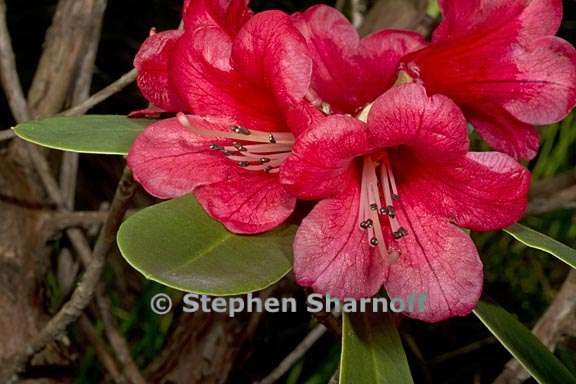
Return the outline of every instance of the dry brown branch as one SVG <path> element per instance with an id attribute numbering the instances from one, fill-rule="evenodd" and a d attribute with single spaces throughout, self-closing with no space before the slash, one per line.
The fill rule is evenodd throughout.
<path id="1" fill-rule="evenodd" d="M 71 116 L 82 115 L 92 108 L 120 91 L 135 81 L 137 74 L 136 69 L 132 69 L 117 80 L 78 105 L 63 112 L 59 115 L 66 116 Z"/>
<path id="2" fill-rule="evenodd" d="M 384 28 L 419 30 L 425 25 L 426 10 L 427 4 L 427 0 L 379 0 L 374 5 L 367 15 L 362 25 L 359 29 L 362 36 L 364 36 Z"/>
<path id="3" fill-rule="evenodd" d="M 46 35 L 44 48 L 29 94 L 29 105 L 35 117 L 42 117 L 54 115 L 63 108 L 76 80 L 77 75 L 88 52 L 91 42 L 90 37 L 93 33 L 95 27 L 100 23 L 106 0 L 59 0 L 52 24 Z"/>
<path id="4" fill-rule="evenodd" d="M 284 360 L 267 376 L 257 384 L 272 384 L 276 382 L 294 366 L 306 353 L 326 332 L 327 328 L 322 325 L 318 325 L 308 334 Z"/>
<path id="5" fill-rule="evenodd" d="M 108 352 L 105 344 L 100 337 L 92 324 L 84 313 L 79 320 L 79 324 L 86 337 L 94 348 L 96 355 L 106 370 L 110 375 L 113 381 L 117 384 L 125 384 L 126 382 L 120 373 L 115 361 Z"/>
<path id="6" fill-rule="evenodd" d="M 111 305 L 106 295 L 103 283 L 101 283 L 96 290 L 96 301 L 100 315 L 103 321 L 106 334 L 109 341 L 114 351 L 116 356 L 123 368 L 124 376 L 133 384 L 145 384 L 146 382 L 132 358 L 130 353 L 130 349 L 127 342 L 120 332 L 111 311 Z"/>
<path id="7" fill-rule="evenodd" d="M 129 171 L 125 170 L 117 189 L 116 194 L 112 203 L 109 217 L 103 228 L 97 241 L 88 266 L 78 286 L 73 293 L 70 299 L 39 333 L 36 337 L 16 354 L 9 359 L 3 361 L 1 365 L 0 377 L 2 382 L 6 382 L 14 378 L 16 374 L 23 370 L 27 362 L 33 355 L 41 350 L 57 336 L 63 332 L 70 323 L 77 319 L 84 309 L 89 303 L 97 286 L 106 256 L 115 242 L 116 233 L 126 212 L 129 203 L 135 191 L 136 187 Z"/>
<path id="8" fill-rule="evenodd" d="M 106 220 L 108 215 L 107 211 L 59 211 L 47 213 L 44 221 L 44 225 L 46 228 L 47 233 L 52 234 L 73 227 L 80 227 L 88 229 L 94 225 L 102 225 Z M 135 211 L 129 210 L 126 215 L 128 216 L 132 215 Z"/>
<path id="9" fill-rule="evenodd" d="M 8 102 L 15 119 L 19 121 L 27 121 L 30 117 L 29 110 L 21 85 L 17 72 L 16 61 L 6 21 L 6 5 L 4 0 L 0 0 L 0 79 L 6 94 Z"/>

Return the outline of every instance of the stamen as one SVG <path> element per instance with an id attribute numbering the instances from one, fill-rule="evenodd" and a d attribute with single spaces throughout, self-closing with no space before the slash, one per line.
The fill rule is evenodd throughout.
<path id="1" fill-rule="evenodd" d="M 251 131 L 243 127 L 237 125 L 233 125 L 231 128 L 231 130 L 235 133 L 245 135 L 251 135 Z"/>
<path id="2" fill-rule="evenodd" d="M 384 235 L 382 225 L 380 220 L 387 218 L 390 225 L 391 237 L 397 241 L 408 235 L 408 231 L 399 225 L 395 204 L 400 199 L 396 183 L 389 160 L 385 154 L 381 161 L 377 162 L 368 155 L 363 160 L 362 178 L 361 185 L 359 211 L 360 227 L 367 232 L 367 240 L 371 247 L 376 247 L 386 263 L 392 263 L 396 261 L 400 255 L 400 251 L 396 248 L 392 249 L 393 244 L 386 244 L 386 240 Z M 376 171 L 380 168 L 379 172 Z"/>
<path id="3" fill-rule="evenodd" d="M 196 127 L 191 124 L 187 116 L 182 113 L 178 113 L 176 116 L 181 125 L 196 134 L 202 136 L 207 137 L 226 138 L 240 140 L 248 140 L 257 143 L 270 143 L 270 136 L 273 134 L 254 130 L 249 130 L 239 126 L 232 126 L 230 132 L 211 130 Z M 287 144 L 291 146 L 294 142 L 294 136 L 290 133 L 279 132 L 274 134 L 275 143 L 282 144 Z"/>
<path id="4" fill-rule="evenodd" d="M 180 124 L 193 133 L 205 137 L 212 137 L 222 139 L 233 139 L 239 141 L 233 141 L 231 145 L 225 146 L 213 143 L 209 146 L 210 150 L 218 151 L 244 169 L 254 171 L 261 171 L 273 174 L 279 172 L 279 168 L 285 159 L 290 155 L 292 146 L 294 142 L 294 137 L 291 133 L 283 132 L 278 132 L 270 133 L 248 129 L 238 125 L 234 125 L 230 127 L 230 131 L 219 131 L 200 128 L 193 125 L 187 115 L 179 112 L 176 116 Z"/>

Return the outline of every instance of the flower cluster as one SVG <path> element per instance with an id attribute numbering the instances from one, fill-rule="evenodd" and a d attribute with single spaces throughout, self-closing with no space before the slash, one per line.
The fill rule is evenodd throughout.
<path id="1" fill-rule="evenodd" d="M 440 0 L 444 17 L 429 43 L 417 33 L 385 29 L 362 39 L 344 16 L 324 4 L 290 16 L 278 10 L 252 14 L 245 0 L 187 0 L 184 5 L 182 29 L 150 34 L 135 59 L 140 90 L 152 105 L 138 115 L 168 113 L 175 117 L 158 121 L 143 132 L 133 145 L 128 160 L 137 180 L 154 196 L 172 199 L 192 192 L 207 212 L 234 233 L 255 234 L 274 229 L 292 215 L 298 199 L 318 202 L 299 227 L 294 246 L 294 270 L 298 283 L 337 297 L 361 298 L 375 295 L 382 287 L 392 296 L 406 296 L 415 291 L 428 293 L 427 312 L 405 314 L 430 322 L 468 314 L 478 301 L 483 281 L 482 263 L 466 229 L 485 231 L 501 229 L 519 220 L 526 207 L 531 174 L 516 161 L 535 157 L 539 142 L 535 126 L 555 122 L 566 116 L 576 103 L 576 50 L 555 35 L 562 17 L 561 0 Z M 469 124 L 498 152 L 469 152 Z"/>

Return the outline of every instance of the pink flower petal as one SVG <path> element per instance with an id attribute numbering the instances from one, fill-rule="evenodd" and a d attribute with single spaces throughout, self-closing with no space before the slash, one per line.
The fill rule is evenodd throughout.
<path id="1" fill-rule="evenodd" d="M 467 157 L 453 163 L 444 165 L 430 164 L 425 157 L 418 158 L 399 152 L 392 157 L 392 163 L 399 165 L 395 175 L 400 187 L 401 200 L 406 197 L 411 201 L 420 201 L 419 205 L 431 215 L 448 218 L 459 226 L 479 231 L 499 230 L 513 224 L 521 218 L 527 206 L 527 199 L 531 176 L 527 170 L 507 155 L 495 152 L 469 153 Z"/>
<path id="2" fill-rule="evenodd" d="M 313 86 L 321 99 L 330 104 L 334 111 L 353 114 L 387 90 L 396 80 L 401 57 L 424 46 L 423 38 L 417 33 L 398 31 L 381 31 L 361 40 L 356 30 L 341 13 L 332 7 L 318 4 L 301 14 L 294 14 L 293 19 L 294 23 L 306 38 L 313 56 L 314 64 Z"/>
<path id="3" fill-rule="evenodd" d="M 248 128 L 266 131 L 289 131 L 286 121 L 285 111 L 289 107 L 295 107 L 294 103 L 301 102 L 307 91 L 311 66 L 304 41 L 297 31 L 289 22 L 288 16 L 279 12 L 262 12 L 251 19 L 243 28 L 233 42 L 227 34 L 214 27 L 201 28 L 191 32 L 186 32 L 179 42 L 171 73 L 175 82 L 179 84 L 178 90 L 180 95 L 189 105 L 192 110 L 199 114 L 225 116 Z"/>
<path id="4" fill-rule="evenodd" d="M 286 159 L 281 168 L 281 182 L 285 185 L 286 189 L 296 196 L 303 199 L 318 199 L 332 196 L 341 192 L 342 185 L 347 183 L 350 176 L 350 169 L 353 165 L 354 158 L 369 152 L 370 148 L 365 124 L 354 118 L 343 115 L 333 115 L 322 119 L 300 136 L 293 147 L 291 156 Z"/>
<path id="5" fill-rule="evenodd" d="M 537 35 L 543 36 L 548 35 L 553 35 L 558 31 L 562 18 L 562 0 L 442 0 L 438 0 L 444 17 L 442 22 L 434 32 L 433 42 L 463 37 L 476 32 L 480 33 L 500 28 L 506 28 L 517 29 L 526 37 Z"/>
<path id="6" fill-rule="evenodd" d="M 181 31 L 172 30 L 153 34 L 142 45 L 134 61 L 134 65 L 138 72 L 137 83 L 140 90 L 147 100 L 162 110 L 169 112 L 176 112 L 184 110 L 184 105 L 179 97 L 173 84 L 170 82 L 168 73 L 172 54 L 177 43 L 182 34 Z"/>
<path id="7" fill-rule="evenodd" d="M 348 297 L 357 299 L 372 296 L 378 292 L 384 279 L 385 269 L 381 258 L 368 243 L 366 232 L 359 227 L 359 181 L 356 177 L 341 188 L 342 194 L 336 197 L 321 201 L 302 223 L 298 231 L 294 245 L 294 273 L 299 284 L 311 288 L 316 292 L 342 298 Z"/>
<path id="8" fill-rule="evenodd" d="M 474 0 L 469 2 L 459 1 L 444 1 L 445 19 L 436 32 L 432 44 L 427 48 L 409 55 L 404 59 L 407 71 L 424 84 L 431 94 L 439 93 L 450 97 L 461 107 L 469 118 L 484 122 L 481 133 L 490 144 L 515 156 L 534 155 L 534 134 L 524 137 L 531 129 L 525 125 L 542 125 L 556 122 L 564 118 L 576 104 L 576 50 L 568 42 L 552 36 L 557 31 L 562 15 L 561 0 Z M 506 145 L 501 142 L 504 130 L 517 131 L 507 135 L 512 142 Z M 498 126 L 504 121 L 508 122 L 508 126 Z"/>
<path id="9" fill-rule="evenodd" d="M 250 18 L 253 14 L 248 7 L 248 0 L 186 0 L 184 4 L 183 13 L 184 25 L 186 30 L 193 30 L 199 27 L 215 26 L 231 36 L 235 36 L 241 28 Z"/>
<path id="10" fill-rule="evenodd" d="M 389 267 L 387 278 L 384 284 L 389 296 L 406 298 L 410 295 L 423 293 L 427 295 L 425 311 L 404 312 L 407 316 L 430 322 L 438 322 L 454 316 L 464 316 L 470 313 L 477 303 L 481 294 L 483 281 L 483 268 L 474 244 L 468 235 L 445 219 L 431 215 L 421 206 L 420 202 L 403 197 L 401 201 L 402 208 L 398 210 L 399 219 L 409 234 L 396 243 L 401 253 L 398 260 Z"/>
<path id="11" fill-rule="evenodd" d="M 205 185 L 197 188 L 194 193 L 198 200 L 204 208 L 212 217 L 221 222 L 232 232 L 242 234 L 254 234 L 269 231 L 284 222 L 292 213 L 296 204 L 296 199 L 287 193 L 278 180 L 278 175 L 268 174 L 264 172 L 248 171 L 235 166 L 228 175 L 226 179 L 209 185 Z"/>
<path id="12" fill-rule="evenodd" d="M 413 152 L 419 153 L 429 161 L 440 163 L 444 163 L 461 158 L 467 153 L 469 143 L 468 138 L 466 121 L 459 108 L 447 97 L 440 95 L 428 97 L 424 88 L 416 84 L 412 83 L 395 87 L 377 99 L 370 112 L 368 119 L 368 126 L 370 139 L 374 147 L 383 149 L 389 147 L 396 147 L 403 146 Z"/>
<path id="13" fill-rule="evenodd" d="M 538 132 L 533 125 L 523 123 L 512 116 L 501 107 L 494 107 L 490 113 L 470 114 L 468 118 L 478 133 L 496 150 L 509 154 L 517 159 L 532 159 L 537 155 L 539 147 L 540 139 Z"/>
<path id="14" fill-rule="evenodd" d="M 134 174 L 135 179 L 152 195 L 164 199 L 179 197 L 191 192 L 199 186 L 220 182 L 228 177 L 232 169 L 238 168 L 236 164 L 221 154 L 210 149 L 210 145 L 214 143 L 222 145 L 228 144 L 229 140 L 198 136 L 190 132 L 179 123 L 176 118 L 159 121 L 146 129 L 135 141 L 128 156 L 128 164 Z M 189 117 L 190 122 L 203 129 L 218 130 L 228 130 L 231 125 L 229 121 L 222 119 L 211 119 L 196 117 Z"/>

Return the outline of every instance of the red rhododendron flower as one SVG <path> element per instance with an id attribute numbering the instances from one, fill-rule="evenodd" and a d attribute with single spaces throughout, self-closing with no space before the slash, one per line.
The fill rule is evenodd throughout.
<path id="1" fill-rule="evenodd" d="M 481 292 L 483 276 L 482 265 L 472 240 L 460 227 L 483 231 L 503 228 L 518 220 L 526 208 L 530 174 L 509 156 L 498 153 L 469 153 L 466 121 L 459 108 L 448 98 L 442 95 L 428 97 L 423 87 L 415 83 L 394 87 L 375 102 L 365 123 L 350 116 L 334 115 L 323 119 L 298 138 L 290 156 L 281 167 L 281 179 L 295 196 L 310 199 L 322 199 L 302 224 L 295 239 L 295 274 L 300 284 L 331 296 L 359 298 L 373 296 L 384 285 L 389 295 L 405 297 L 413 293 L 428 293 L 426 312 L 407 315 L 428 321 L 438 321 L 449 317 L 468 314 L 476 304 Z"/>
<path id="2" fill-rule="evenodd" d="M 236 233 L 256 233 L 270 230 L 285 220 L 293 211 L 296 199 L 288 194 L 279 182 L 278 167 L 289 154 L 295 135 L 309 124 L 315 112 L 305 99 L 309 89 L 312 66 L 305 40 L 292 24 L 288 15 L 278 11 L 267 11 L 254 16 L 232 37 L 221 25 L 205 25 L 192 29 L 185 28 L 178 38 L 170 41 L 168 73 L 162 72 L 163 79 L 167 78 L 171 87 L 169 99 L 173 110 L 194 111 L 195 115 L 178 114 L 176 118 L 164 120 L 150 126 L 136 140 L 129 154 L 128 162 L 136 178 L 152 195 L 162 198 L 172 198 L 193 192 L 207 212 Z M 158 89 L 166 90 L 161 80 Z M 219 4 L 237 4 L 232 1 Z"/>
<path id="3" fill-rule="evenodd" d="M 169 73 L 177 43 L 184 34 L 183 30 L 170 30 L 158 33 L 152 32 L 150 37 L 143 43 L 133 63 L 138 71 L 137 83 L 141 92 L 146 99 L 161 111 L 172 112 L 191 111 L 191 106 L 185 103 L 178 94 L 177 80 L 170 78 Z M 184 2 L 183 15 L 183 26 L 185 30 L 192 31 L 204 27 L 209 27 L 226 36 L 225 46 L 230 46 L 230 39 L 234 38 L 241 28 L 251 17 L 252 13 L 248 8 L 248 0 L 189 0 Z M 159 113 L 156 109 L 140 111 L 143 115 Z"/>
<path id="4" fill-rule="evenodd" d="M 476 129 L 495 149 L 503 151 L 518 158 L 533 158 L 537 152 L 539 139 L 534 126 L 556 122 L 565 117 L 576 104 L 576 50 L 567 42 L 553 35 L 558 31 L 562 17 L 562 0 L 439 0 L 445 17 L 435 32 L 430 46 L 405 58 L 405 68 L 409 75 L 422 82 L 431 94 L 439 93 L 451 97 L 463 110 Z"/>
<path id="5" fill-rule="evenodd" d="M 424 47 L 425 43 L 419 34 L 412 32 L 384 30 L 361 39 L 353 25 L 336 9 L 325 5 L 318 5 L 310 8 L 303 13 L 293 15 L 293 22 L 306 38 L 314 61 L 313 81 L 312 85 L 319 98 L 330 106 L 333 112 L 354 114 L 373 101 L 395 83 L 401 58 L 408 53 Z"/>

